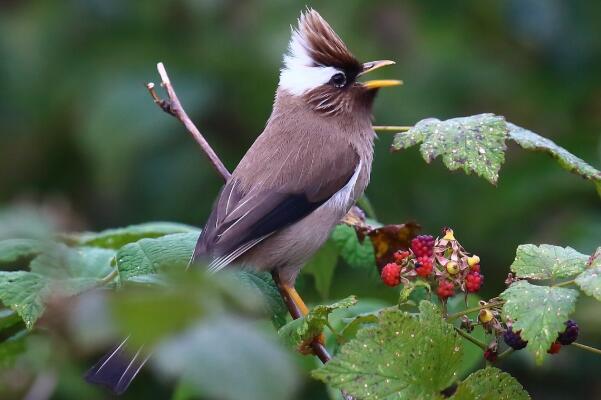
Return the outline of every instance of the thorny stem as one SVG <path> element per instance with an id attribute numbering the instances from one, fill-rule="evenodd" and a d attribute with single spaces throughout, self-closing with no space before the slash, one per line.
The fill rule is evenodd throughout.
<path id="1" fill-rule="evenodd" d="M 161 86 L 163 86 L 167 92 L 169 100 L 164 100 L 159 97 L 154 88 L 154 83 L 148 83 L 146 86 L 155 103 L 160 106 L 162 110 L 177 118 L 186 128 L 193 137 L 209 160 L 212 166 L 225 182 L 231 175 L 225 166 L 212 148 L 191 120 L 183 108 L 178 98 L 172 85 L 163 63 L 159 62 L 157 68 L 162 80 Z"/>
<path id="2" fill-rule="evenodd" d="M 575 284 L 575 279 L 567 281 L 566 281 L 559 283 L 553 285 L 553 287 L 559 287 L 570 286 L 574 284 Z"/>
<path id="3" fill-rule="evenodd" d="M 574 341 L 571 345 L 578 348 L 600 355 L 601 355 L 601 350 L 596 348 L 579 343 L 575 342 Z"/>
<path id="4" fill-rule="evenodd" d="M 410 126 L 373 126 L 374 131 L 379 132 L 405 132 L 414 127 Z"/>
<path id="5" fill-rule="evenodd" d="M 456 327 L 454 327 L 455 331 L 461 336 L 467 340 L 471 342 L 482 349 L 484 352 L 487 348 L 487 345 L 474 337 L 471 335 Z"/>
<path id="6" fill-rule="evenodd" d="M 499 302 L 493 302 L 482 305 L 475 307 L 469 308 L 456 313 L 451 314 L 446 317 L 447 321 L 451 321 L 457 318 L 470 313 L 479 311 L 483 309 L 488 309 L 503 305 L 506 302 L 502 301 L 497 301 Z"/>

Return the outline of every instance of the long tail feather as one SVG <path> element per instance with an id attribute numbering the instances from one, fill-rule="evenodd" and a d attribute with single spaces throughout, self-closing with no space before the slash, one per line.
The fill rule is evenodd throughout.
<path id="1" fill-rule="evenodd" d="M 106 387 L 117 394 L 121 394 L 126 390 L 151 355 L 143 352 L 143 346 L 139 347 L 135 352 L 130 351 L 127 346 L 128 337 L 124 341 L 101 358 L 94 366 L 89 369 L 85 375 L 86 382 L 102 385 Z"/>

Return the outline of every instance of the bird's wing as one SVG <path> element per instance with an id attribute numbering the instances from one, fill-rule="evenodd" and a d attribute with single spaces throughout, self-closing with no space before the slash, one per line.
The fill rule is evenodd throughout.
<path id="1" fill-rule="evenodd" d="M 282 184 L 256 189 L 251 187 L 245 194 L 238 179 L 235 173 L 222 190 L 198 241 L 194 252 L 193 261 L 204 258 L 212 261 L 210 268 L 214 272 L 234 261 L 241 255 L 275 232 L 300 220 L 312 212 L 345 187 L 349 181 L 357 177 L 360 167 L 360 158 L 352 148 L 351 151 L 341 151 L 328 161 L 315 163 L 315 167 L 306 167 L 306 161 L 301 169 L 301 158 L 291 158 L 279 171 L 288 179 L 273 179 Z"/>

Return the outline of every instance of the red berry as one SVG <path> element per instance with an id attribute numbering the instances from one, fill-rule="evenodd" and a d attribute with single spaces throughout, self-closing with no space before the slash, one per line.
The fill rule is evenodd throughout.
<path id="1" fill-rule="evenodd" d="M 437 293 L 440 298 L 444 300 L 454 295 L 454 286 L 452 282 L 445 281 L 441 281 L 437 289 Z"/>
<path id="2" fill-rule="evenodd" d="M 495 362 L 497 360 L 498 352 L 490 348 L 488 348 L 484 353 L 484 357 L 487 361 L 491 362 Z"/>
<path id="3" fill-rule="evenodd" d="M 411 248 L 417 257 L 425 256 L 432 257 L 433 255 L 433 251 L 435 240 L 431 235 L 420 235 L 411 240 Z"/>
<path id="4" fill-rule="evenodd" d="M 560 352 L 561 348 L 562 345 L 558 342 L 557 341 L 553 343 L 547 351 L 547 353 L 552 354 L 556 354 Z"/>
<path id="5" fill-rule="evenodd" d="M 418 275 L 422 277 L 427 277 L 432 273 L 433 267 L 433 261 L 431 257 L 426 256 L 422 256 L 417 258 L 415 265 L 415 270 L 417 274 Z"/>
<path id="6" fill-rule="evenodd" d="M 470 293 L 476 292 L 479 290 L 483 283 L 484 278 L 483 275 L 478 272 L 474 271 L 471 271 L 466 275 L 465 282 L 466 291 Z"/>
<path id="7" fill-rule="evenodd" d="M 394 260 L 397 264 L 399 264 L 410 255 L 410 252 L 409 251 L 405 251 L 399 250 L 393 254 Z"/>
<path id="8" fill-rule="evenodd" d="M 400 275 L 401 268 L 398 264 L 394 263 L 389 263 L 384 266 L 381 272 L 381 278 L 384 283 L 389 286 L 393 287 L 399 285 L 401 280 Z"/>
<path id="9" fill-rule="evenodd" d="M 479 274 L 480 270 L 480 266 L 479 264 L 475 264 L 470 267 L 471 271 L 478 272 Z"/>

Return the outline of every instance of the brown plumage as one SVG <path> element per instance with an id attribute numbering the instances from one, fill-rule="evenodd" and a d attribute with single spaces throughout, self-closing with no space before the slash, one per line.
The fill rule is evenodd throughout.
<path id="1" fill-rule="evenodd" d="M 399 81 L 372 81 L 360 83 L 355 80 L 359 75 L 392 63 L 385 61 L 360 64 L 323 18 L 314 10 L 308 10 L 300 16 L 298 29 L 294 31 L 281 73 L 272 113 L 263 132 L 247 152 L 220 193 L 198 241 L 192 261 L 205 260 L 210 263 L 209 270 L 215 272 L 231 264 L 245 264 L 260 270 L 277 270 L 284 289 L 292 300 L 296 292 L 292 286 L 300 269 L 325 241 L 334 225 L 343 217 L 363 192 L 368 182 L 372 163 L 374 132 L 371 126 L 371 106 L 378 87 L 397 85 Z M 131 351 L 127 338 L 86 373 L 88 382 L 105 385 L 118 394 L 124 392 L 149 357 L 150 351 L 142 347 Z"/>

